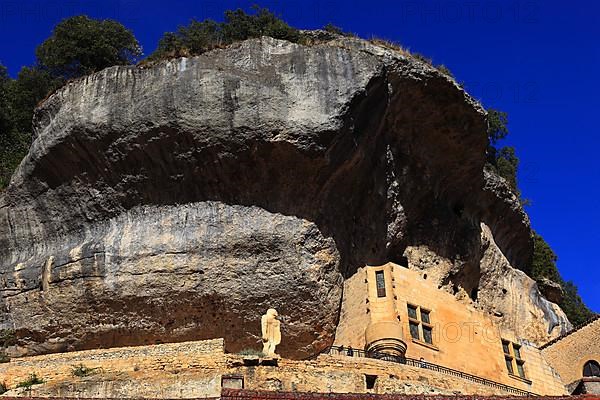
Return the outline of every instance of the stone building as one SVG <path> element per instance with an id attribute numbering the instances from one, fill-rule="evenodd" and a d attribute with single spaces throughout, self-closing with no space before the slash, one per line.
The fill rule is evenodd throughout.
<path id="1" fill-rule="evenodd" d="M 569 393 L 577 394 L 588 393 L 600 394 L 600 315 L 585 325 L 576 328 L 544 345 L 540 348 L 545 359 L 560 375 Z"/>
<path id="2" fill-rule="evenodd" d="M 412 270 L 393 263 L 380 266 L 366 266 L 346 281 L 341 314 L 334 345 L 314 357 L 304 360 L 277 359 L 226 353 L 223 339 L 74 352 L 19 358 L 0 366 L 0 374 L 11 395 L 27 395 L 98 398 L 125 397 L 178 398 L 245 396 L 241 391 L 259 391 L 258 397 L 277 392 L 288 399 L 291 393 L 358 393 L 415 395 L 423 394 L 495 396 L 560 396 L 585 393 L 598 393 L 600 349 L 600 318 L 538 347 L 497 325 L 493 317 L 432 284 L 425 271 Z M 45 382 L 26 389 L 14 389 L 33 372 Z M 84 366 L 90 373 L 82 377 L 73 373 L 75 366 Z"/>
<path id="3" fill-rule="evenodd" d="M 589 335 L 589 341 L 581 342 L 576 353 L 569 349 L 568 340 L 560 341 L 543 350 L 495 323 L 494 316 L 477 309 L 471 304 L 461 302 L 453 295 L 441 290 L 428 280 L 427 271 L 416 271 L 391 263 L 380 266 L 368 266 L 361 269 L 345 283 L 341 315 L 335 341 L 335 345 L 356 349 L 376 350 L 395 355 L 402 352 L 406 359 L 443 366 L 537 394 L 557 395 L 566 393 L 565 385 L 581 377 L 583 363 L 589 359 L 598 359 L 598 340 L 593 341 L 593 335 Z M 568 366 L 574 365 L 563 353 L 578 354 L 577 367 L 580 375 L 562 373 L 557 363 L 563 359 Z M 554 359 L 544 355 L 560 342 L 565 343 L 565 348 L 559 350 Z M 600 324 L 595 329 L 592 323 L 584 332 L 593 331 L 600 335 Z"/>

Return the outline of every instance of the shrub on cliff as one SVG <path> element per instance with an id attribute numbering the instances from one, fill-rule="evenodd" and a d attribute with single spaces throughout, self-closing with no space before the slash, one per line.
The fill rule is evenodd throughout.
<path id="1" fill-rule="evenodd" d="M 241 9 L 234 10 L 229 10 L 225 12 L 225 21 L 222 25 L 222 29 L 225 40 L 230 41 L 237 41 L 264 36 L 269 36 L 274 38 L 297 42 L 302 38 L 299 30 L 290 26 L 285 22 L 267 9 L 255 7 L 255 14 L 248 14 Z"/>
<path id="2" fill-rule="evenodd" d="M 157 50 L 149 56 L 149 60 L 156 60 L 179 56 L 198 55 L 215 48 L 227 45 L 237 41 L 264 36 L 268 36 L 293 42 L 299 42 L 302 37 L 300 30 L 290 27 L 287 23 L 265 8 L 254 7 L 254 14 L 249 14 L 240 9 L 226 11 L 224 22 L 219 23 L 209 19 L 202 21 L 192 20 L 188 26 L 180 26 L 176 32 L 166 32 L 160 40 Z"/>
<path id="3" fill-rule="evenodd" d="M 559 305 L 569 319 L 571 323 L 576 326 L 585 323 L 595 316 L 596 314 L 589 309 L 578 294 L 578 289 L 575 284 L 571 281 L 566 282 L 562 281 L 561 285 L 564 291 L 563 300 Z"/>
<path id="4" fill-rule="evenodd" d="M 578 293 L 577 287 L 571 281 L 564 281 L 560 274 L 556 265 L 558 258 L 547 242 L 537 233 L 533 231 L 534 251 L 531 266 L 527 273 L 532 279 L 539 281 L 546 278 L 560 284 L 564 292 L 562 300 L 559 305 L 565 313 L 572 324 L 578 325 L 587 321 L 595 315 L 583 302 Z"/>
<path id="5" fill-rule="evenodd" d="M 327 23 L 323 28 L 323 30 L 325 30 L 327 32 L 339 35 L 345 35 L 343 36 L 350 35 L 345 32 L 344 32 L 342 28 L 331 23 Z"/>
<path id="6" fill-rule="evenodd" d="M 28 389 L 35 385 L 44 383 L 45 381 L 38 377 L 36 373 L 33 373 L 29 375 L 29 376 L 27 380 L 18 383 L 16 387 L 19 388 L 24 388 Z"/>
<path id="7" fill-rule="evenodd" d="M 56 76 L 71 78 L 82 76 L 111 66 L 132 64 L 141 54 L 141 47 L 132 32 L 116 21 L 110 20 L 96 20 L 82 15 L 68 18 L 56 25 L 51 36 L 36 49 L 36 55 L 39 65 Z"/>
<path id="8" fill-rule="evenodd" d="M 250 348 L 246 348 L 237 353 L 238 355 L 245 356 L 249 356 L 264 357 L 265 354 L 260 350 L 258 350 Z"/>
<path id="9" fill-rule="evenodd" d="M 528 272 L 529 276 L 537 280 L 543 278 L 547 278 L 555 282 L 559 283 L 561 279 L 556 264 L 558 258 L 547 242 L 537 233 L 533 231 L 534 252 L 531 266 Z"/>
<path id="10" fill-rule="evenodd" d="M 493 109 L 488 109 L 487 120 L 488 126 L 487 132 L 489 144 L 487 150 L 486 160 L 488 164 L 497 174 L 505 179 L 516 194 L 520 197 L 520 193 L 518 188 L 517 175 L 519 160 L 516 155 L 514 147 L 507 146 L 499 148 L 497 146 L 498 142 L 506 137 L 509 133 L 507 125 L 508 123 L 508 117 L 507 113 Z"/>
<path id="11" fill-rule="evenodd" d="M 85 377 L 96 373 L 100 368 L 92 368 L 88 367 L 81 363 L 77 365 L 72 366 L 72 370 L 71 372 L 73 376 L 78 377 Z"/>
<path id="12" fill-rule="evenodd" d="M 510 146 L 505 146 L 496 151 L 494 166 L 498 174 L 504 178 L 515 192 L 520 196 L 520 192 L 517 181 L 517 173 L 519 164 L 519 160 L 515 153 L 515 148 Z"/>
<path id="13" fill-rule="evenodd" d="M 508 122 L 508 117 L 507 113 L 491 108 L 487 110 L 488 114 L 487 116 L 488 128 L 487 132 L 489 139 L 491 145 L 496 145 L 498 141 L 505 138 L 509 134 L 507 126 Z"/>
<path id="14" fill-rule="evenodd" d="M 16 344 L 16 335 L 14 330 L 8 329 L 0 329 L 0 363 L 6 363 L 10 361 L 10 357 L 6 354 L 5 349 L 10 346 Z"/>

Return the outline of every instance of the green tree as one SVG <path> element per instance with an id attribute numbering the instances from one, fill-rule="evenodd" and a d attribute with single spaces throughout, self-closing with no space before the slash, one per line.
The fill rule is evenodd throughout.
<path id="1" fill-rule="evenodd" d="M 531 278 L 539 281 L 544 278 L 549 279 L 561 285 L 563 292 L 563 298 L 559 305 L 569 319 L 572 324 L 578 325 L 587 321 L 595 315 L 584 303 L 578 293 L 577 287 L 570 281 L 565 282 L 560 275 L 556 264 L 558 257 L 547 242 L 537 233 L 533 231 L 534 251 L 530 271 L 526 271 Z"/>
<path id="2" fill-rule="evenodd" d="M 40 67 L 46 69 L 56 76 L 67 78 L 73 78 L 92 73 L 114 65 L 125 65 L 132 64 L 141 54 L 141 47 L 132 32 L 116 21 L 110 20 L 96 20 L 83 15 L 67 18 L 56 25 L 51 36 L 36 49 L 37 60 Z"/>
<path id="3" fill-rule="evenodd" d="M 250 38 L 268 36 L 293 42 L 298 42 L 303 38 L 299 30 L 291 27 L 281 19 L 267 9 L 255 7 L 252 15 L 241 9 L 225 11 L 225 22 L 218 23 L 209 19 L 202 21 L 192 20 L 188 26 L 180 26 L 176 32 L 166 32 L 160 40 L 156 51 L 148 57 L 149 61 L 179 56 L 198 55 L 215 48 Z"/>
<path id="4" fill-rule="evenodd" d="M 498 174 L 504 178 L 515 192 L 515 193 L 519 193 L 517 179 L 517 175 L 519 160 L 515 153 L 514 147 L 509 146 L 505 146 L 496 151 L 496 157 L 495 164 Z"/>
<path id="5" fill-rule="evenodd" d="M 539 234 L 534 231 L 533 233 L 534 251 L 531 266 L 528 274 L 532 279 L 539 280 L 542 278 L 547 278 L 557 283 L 562 282 L 556 264 L 558 258 L 547 242 Z"/>
<path id="6" fill-rule="evenodd" d="M 514 147 L 506 146 L 499 148 L 497 146 L 498 142 L 503 139 L 509 134 L 508 127 L 508 117 L 507 113 L 493 109 L 488 109 L 487 121 L 488 125 L 487 132 L 489 143 L 487 150 L 486 159 L 488 163 L 495 171 L 499 175 L 505 179 L 516 194 L 520 197 L 520 192 L 518 187 L 517 176 L 519 161 L 515 151 Z"/>
<path id="7" fill-rule="evenodd" d="M 50 93 L 60 87 L 65 82 L 61 78 L 52 76 L 47 70 L 29 67 L 23 67 L 19 72 L 16 80 L 12 81 L 9 86 L 9 91 L 11 115 L 14 130 L 23 133 L 31 133 L 32 129 L 32 121 L 33 111 L 41 101 L 47 97 Z"/>
<path id="8" fill-rule="evenodd" d="M 567 316 L 572 324 L 576 326 L 585 323 L 595 316 L 595 313 L 588 309 L 579 295 L 576 285 L 570 281 L 562 282 L 562 286 L 564 291 L 563 301 L 559 304 L 561 308 Z"/>
<path id="9" fill-rule="evenodd" d="M 264 36 L 268 36 L 293 42 L 298 42 L 301 37 L 299 30 L 291 27 L 284 21 L 265 8 L 254 7 L 255 14 L 248 14 L 241 9 L 233 11 L 229 10 L 225 12 L 225 21 L 222 28 L 226 40 L 231 41 L 237 41 Z"/>
<path id="10" fill-rule="evenodd" d="M 12 81 L 9 77 L 5 66 L 0 63 L 0 189 L 6 186 L 13 169 L 14 161 L 9 157 L 14 139 L 13 138 L 13 124 L 10 107 L 10 88 Z"/>
<path id="11" fill-rule="evenodd" d="M 2 128 L 0 132 L 0 189 L 7 185 L 13 172 L 27 152 L 31 141 L 33 111 L 39 102 L 45 98 L 49 93 L 61 85 L 62 80 L 53 77 L 46 71 L 27 67 L 23 67 L 15 80 L 9 79 L 4 82 L 2 91 L 5 103 L 1 106 L 0 116 Z"/>
<path id="12" fill-rule="evenodd" d="M 578 294 L 576 286 L 571 282 L 565 282 L 559 273 L 556 263 L 558 258 L 547 242 L 537 233 L 533 232 L 534 251 L 530 268 L 525 271 L 533 280 L 540 281 L 545 278 L 558 283 L 563 289 L 563 298 L 559 305 L 573 324 L 577 325 L 589 319 L 594 313 L 587 308 Z M 487 163 L 495 172 L 506 180 L 517 196 L 521 197 L 517 179 L 519 160 L 516 155 L 514 147 L 507 146 L 498 148 L 497 144 L 509 134 L 507 113 L 493 109 L 489 109 L 487 118 L 488 126 L 487 132 L 489 143 L 487 151 Z"/>
<path id="13" fill-rule="evenodd" d="M 487 132 L 490 143 L 492 146 L 496 145 L 498 141 L 505 138 L 509 132 L 507 127 L 508 121 L 508 117 L 507 113 L 494 109 L 489 108 L 487 118 L 488 127 Z"/>
<path id="14" fill-rule="evenodd" d="M 0 138 L 3 137 L 6 133 L 12 129 L 10 118 L 8 90 L 9 85 L 10 81 L 6 67 L 0 63 Z"/>
<path id="15" fill-rule="evenodd" d="M 55 26 L 51 36 L 36 49 L 37 63 L 35 67 L 23 67 L 15 80 L 9 78 L 4 67 L 0 65 L 0 190 L 7 185 L 14 170 L 27 152 L 31 140 L 32 130 L 32 118 L 34 110 L 39 103 L 68 79 L 91 73 L 110 66 L 130 64 L 141 54 L 141 49 L 133 34 L 118 22 L 110 20 L 96 20 L 83 16 L 76 16 L 64 20 Z"/>
<path id="16" fill-rule="evenodd" d="M 160 40 L 157 49 L 150 58 L 155 59 L 166 57 L 182 56 L 196 54 L 201 54 L 222 43 L 222 35 L 219 24 L 212 20 L 208 19 L 203 21 L 192 20 L 188 26 L 180 26 L 177 32 L 166 32 Z"/>

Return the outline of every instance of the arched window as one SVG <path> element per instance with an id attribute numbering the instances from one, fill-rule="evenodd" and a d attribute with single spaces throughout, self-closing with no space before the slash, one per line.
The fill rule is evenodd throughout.
<path id="1" fill-rule="evenodd" d="M 586 377 L 600 377 L 600 365 L 597 361 L 592 360 L 585 363 L 583 371 L 583 376 Z"/>

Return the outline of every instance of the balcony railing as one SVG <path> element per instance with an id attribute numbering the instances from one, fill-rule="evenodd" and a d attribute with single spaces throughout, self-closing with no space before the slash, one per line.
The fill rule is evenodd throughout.
<path id="1" fill-rule="evenodd" d="M 369 352 L 348 347 L 338 346 L 332 346 L 323 351 L 323 354 L 375 359 L 402 364 L 414 367 L 422 368 L 449 375 L 497 389 L 519 396 L 537 396 L 531 392 L 507 385 L 474 375 L 424 361 L 405 357 L 395 356 L 383 353 Z"/>

